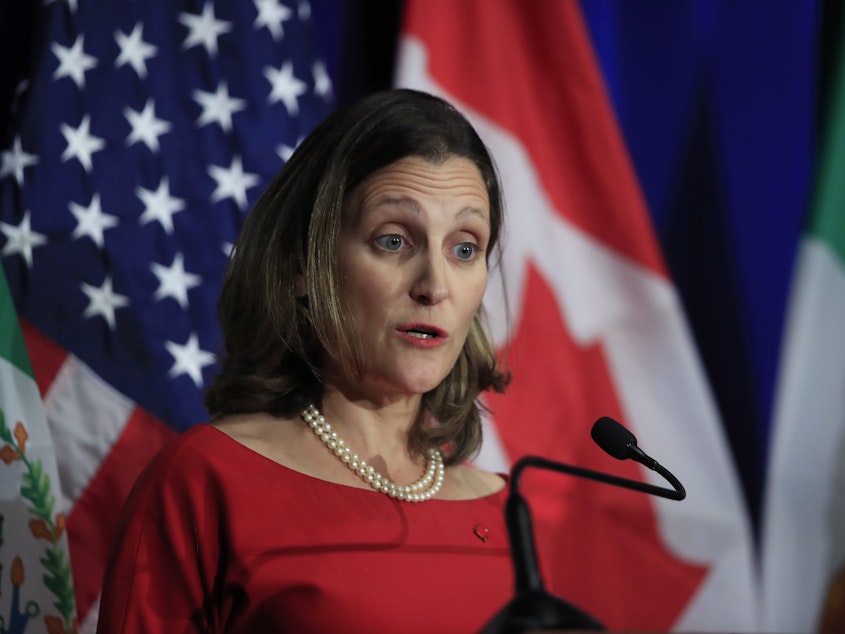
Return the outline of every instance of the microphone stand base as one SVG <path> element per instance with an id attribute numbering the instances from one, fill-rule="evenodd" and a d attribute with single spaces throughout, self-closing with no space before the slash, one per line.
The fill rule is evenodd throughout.
<path id="1" fill-rule="evenodd" d="M 481 631 L 481 634 L 520 634 L 525 631 L 536 630 L 604 630 L 603 626 L 593 617 L 579 608 L 559 598 L 545 592 L 529 592 L 516 595 Z"/>

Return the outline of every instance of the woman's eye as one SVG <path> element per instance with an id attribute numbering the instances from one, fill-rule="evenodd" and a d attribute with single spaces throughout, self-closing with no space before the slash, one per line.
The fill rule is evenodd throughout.
<path id="1" fill-rule="evenodd" d="M 478 251 L 478 247 L 476 245 L 469 243 L 461 243 L 454 248 L 454 252 L 457 257 L 462 260 L 469 260 L 473 259 L 476 255 Z"/>
<path id="2" fill-rule="evenodd" d="M 398 251 L 404 246 L 405 242 L 404 238 L 397 234 L 389 234 L 377 238 L 375 242 L 384 249 L 391 251 Z"/>

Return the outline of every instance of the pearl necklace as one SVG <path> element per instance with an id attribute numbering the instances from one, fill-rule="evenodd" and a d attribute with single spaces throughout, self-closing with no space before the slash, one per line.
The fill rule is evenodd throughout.
<path id="1" fill-rule="evenodd" d="M 309 405 L 300 415 L 332 453 L 375 490 L 397 499 L 410 502 L 422 502 L 430 499 L 441 489 L 444 478 L 444 466 L 442 454 L 438 449 L 432 448 L 427 451 L 428 458 L 426 471 L 420 479 L 407 486 L 398 485 L 378 472 L 350 449 L 331 427 L 319 410 L 313 405 Z"/>

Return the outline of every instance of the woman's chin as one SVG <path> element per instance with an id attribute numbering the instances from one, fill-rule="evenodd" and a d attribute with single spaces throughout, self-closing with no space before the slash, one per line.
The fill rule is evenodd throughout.
<path id="1" fill-rule="evenodd" d="M 393 388 L 398 395 L 414 396 L 421 396 L 435 389 L 443 380 L 446 376 L 439 373 L 435 374 L 416 375 L 409 377 L 404 377 L 391 383 Z"/>

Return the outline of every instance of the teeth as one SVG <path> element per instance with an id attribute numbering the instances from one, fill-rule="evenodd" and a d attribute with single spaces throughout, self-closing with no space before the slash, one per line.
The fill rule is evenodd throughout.
<path id="1" fill-rule="evenodd" d="M 431 333 L 427 332 L 420 331 L 414 330 L 410 330 L 406 333 L 414 337 L 425 339 L 429 338 L 433 338 L 435 335 Z"/>

